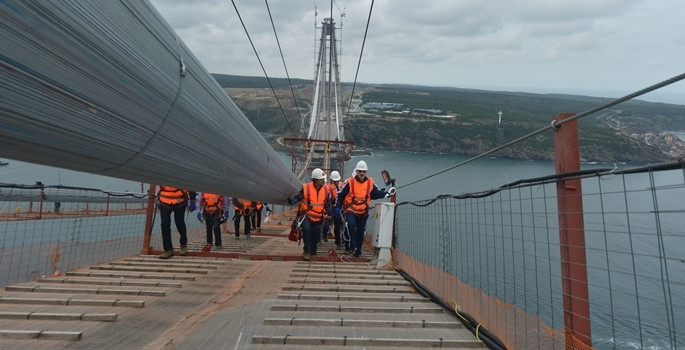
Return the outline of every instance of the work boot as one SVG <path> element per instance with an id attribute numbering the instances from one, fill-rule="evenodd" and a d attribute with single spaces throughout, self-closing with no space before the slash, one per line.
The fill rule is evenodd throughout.
<path id="1" fill-rule="evenodd" d="M 239 240 L 241 238 L 239 236 L 235 236 L 235 240 Z"/>
<path id="2" fill-rule="evenodd" d="M 166 251 L 160 255 L 159 256 L 160 259 L 168 259 L 174 255 L 174 254 L 173 250 L 169 250 L 167 251 Z"/>
<path id="3" fill-rule="evenodd" d="M 302 256 L 304 257 L 302 258 L 306 261 L 309 261 L 310 259 L 310 254 L 306 252 L 304 252 Z"/>
<path id="4" fill-rule="evenodd" d="M 180 255 L 183 256 L 187 255 L 188 250 L 187 249 L 187 245 L 181 245 L 180 248 Z"/>

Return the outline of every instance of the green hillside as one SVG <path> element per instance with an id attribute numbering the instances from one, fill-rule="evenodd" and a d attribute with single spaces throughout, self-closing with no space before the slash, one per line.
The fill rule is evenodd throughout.
<path id="1" fill-rule="evenodd" d="M 402 85 L 372 85 L 364 84 L 355 86 L 355 97 L 361 97 L 363 103 L 379 102 L 403 104 L 401 110 L 352 113 L 345 119 L 346 139 L 363 148 L 476 155 L 549 125 L 554 115 L 561 113 L 581 113 L 611 100 L 605 98 L 557 94 L 540 94 Z M 685 151 L 677 139 L 664 132 L 685 130 L 685 106 L 632 100 L 579 120 L 581 155 L 584 161 L 613 162 L 660 162 L 679 157 Z M 215 75 L 216 79 L 240 107 L 256 128 L 274 143 L 278 136 L 298 136 L 299 120 L 304 113 L 296 111 L 287 79 L 271 78 L 271 84 L 277 90 L 282 112 L 265 78 L 221 75 Z M 550 160 L 553 154 L 552 133 L 546 132 L 499 152 L 495 156 L 523 159 Z M 292 79 L 293 89 L 299 91 L 297 95 L 299 108 L 311 104 L 311 80 Z M 416 109 L 440 110 L 439 116 L 428 113 L 417 113 Z M 259 91 L 259 99 L 246 97 L 246 91 Z M 349 97 L 352 86 L 343 83 L 343 92 Z M 498 124 L 498 111 L 502 111 L 502 123 Z M 349 103 L 348 99 L 344 104 L 346 110 Z"/>

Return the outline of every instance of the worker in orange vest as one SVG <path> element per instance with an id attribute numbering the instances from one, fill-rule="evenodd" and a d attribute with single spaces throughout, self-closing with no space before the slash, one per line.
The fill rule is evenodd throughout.
<path id="1" fill-rule="evenodd" d="M 159 186 L 157 193 L 157 206 L 160 212 L 161 232 L 164 252 L 158 257 L 161 259 L 168 259 L 174 255 L 173 246 L 171 235 L 171 214 L 173 211 L 175 224 L 180 236 L 180 255 L 187 255 L 187 230 L 184 219 L 184 216 L 188 201 L 188 190 L 167 186 Z"/>
<path id="2" fill-rule="evenodd" d="M 301 201 L 298 211 L 298 215 L 305 215 L 302 224 L 303 258 L 306 261 L 310 260 L 311 256 L 317 254 L 317 250 L 320 239 L 325 217 L 331 213 L 331 201 L 328 193 L 328 189 L 325 185 L 326 174 L 319 168 L 314 168 L 311 174 L 311 181 L 303 184 L 301 190 L 294 196 L 288 199 L 288 203 L 293 205 Z"/>
<path id="3" fill-rule="evenodd" d="M 256 207 L 256 202 L 251 201 L 235 197 L 233 197 L 232 202 L 234 206 L 235 212 L 234 219 L 235 237 L 236 241 L 240 236 L 240 222 L 241 216 L 244 220 L 244 232 L 246 239 L 250 239 L 250 228 L 251 224 L 250 219 L 251 213 Z"/>
<path id="4" fill-rule="evenodd" d="M 261 232 L 261 228 L 262 212 L 264 205 L 262 202 L 255 202 L 255 209 L 251 214 L 251 219 L 252 229 L 253 229 L 257 230 L 254 232 Z"/>
<path id="5" fill-rule="evenodd" d="M 365 161 L 360 160 L 355 167 L 355 176 L 348 179 L 339 191 L 334 210 L 334 217 L 339 218 L 344 214 L 345 220 L 345 224 L 350 234 L 350 243 L 347 252 L 357 257 L 361 256 L 363 242 L 368 214 L 370 207 L 370 201 L 374 199 L 388 198 L 396 193 L 395 187 L 391 187 L 388 191 L 378 188 L 371 177 L 367 177 L 368 168 Z"/>
<path id="6" fill-rule="evenodd" d="M 207 245 L 212 246 L 213 244 L 218 248 L 222 247 L 221 228 L 222 219 L 226 219 L 228 215 L 227 197 L 211 193 L 204 192 L 200 197 L 198 205 L 200 209 L 197 216 L 200 221 L 204 219 L 206 227 L 206 239 Z"/>

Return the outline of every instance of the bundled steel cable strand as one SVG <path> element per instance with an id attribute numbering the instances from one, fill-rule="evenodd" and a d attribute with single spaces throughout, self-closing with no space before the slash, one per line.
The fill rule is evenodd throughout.
<path id="1" fill-rule="evenodd" d="M 412 284 L 422 295 L 446 309 L 449 310 L 459 317 L 460 321 L 481 341 L 487 345 L 490 349 L 497 350 L 505 350 L 506 346 L 493 334 L 481 326 L 482 325 L 469 315 L 458 310 L 458 306 L 455 302 L 455 307 L 451 306 L 422 285 L 403 270 L 397 269 L 396 271 Z"/>
<path id="2" fill-rule="evenodd" d="M 83 2 L 69 3 L 8 1 L 0 3 L 0 42 L 0 106 L 0 144 L 5 156 L 19 160 L 149 183 L 163 183 L 171 186 L 243 196 L 272 203 L 281 203 L 300 187 L 300 182 L 280 160 L 275 152 L 152 6 L 147 2 L 123 0 L 98 3 Z"/>

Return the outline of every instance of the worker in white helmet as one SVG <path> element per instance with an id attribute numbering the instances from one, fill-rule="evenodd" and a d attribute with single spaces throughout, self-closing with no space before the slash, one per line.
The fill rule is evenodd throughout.
<path id="1" fill-rule="evenodd" d="M 388 191 L 378 188 L 371 177 L 367 177 L 368 168 L 365 161 L 360 160 L 355 167 L 355 175 L 347 180 L 338 193 L 334 210 L 334 217 L 340 218 L 344 215 L 346 229 L 350 232 L 350 241 L 346 248 L 347 252 L 357 257 L 361 256 L 363 242 L 370 204 L 370 200 L 377 199 L 386 198 L 394 195 L 396 191 L 395 187 L 391 187 Z"/>
<path id="2" fill-rule="evenodd" d="M 331 215 L 332 211 L 332 205 L 328 189 L 325 185 L 326 176 L 322 169 L 316 167 L 311 174 L 311 181 L 303 184 L 301 190 L 294 196 L 288 199 L 289 204 L 293 205 L 301 201 L 297 216 L 304 215 L 305 217 L 302 223 L 303 259 L 308 261 L 312 256 L 317 254 L 317 249 L 320 239 L 325 218 Z"/>

